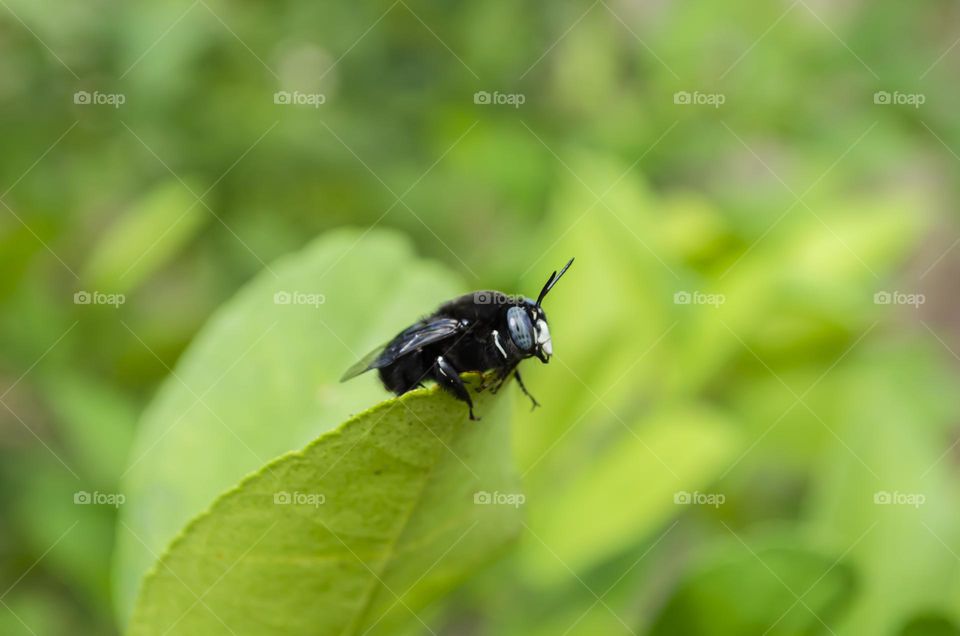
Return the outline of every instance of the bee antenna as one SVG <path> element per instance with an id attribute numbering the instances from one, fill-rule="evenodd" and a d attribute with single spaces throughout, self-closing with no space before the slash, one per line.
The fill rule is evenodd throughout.
<path id="1" fill-rule="evenodd" d="M 562 269 L 558 273 L 555 271 L 551 274 L 541 291 L 536 302 L 536 306 L 540 306 L 542 301 L 547 294 L 555 285 L 571 265 L 575 258 L 571 258 Z"/>

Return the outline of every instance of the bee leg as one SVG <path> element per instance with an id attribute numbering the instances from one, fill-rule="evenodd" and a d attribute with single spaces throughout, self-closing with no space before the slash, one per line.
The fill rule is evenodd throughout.
<path id="1" fill-rule="evenodd" d="M 480 383 L 475 390 L 479 393 L 490 388 L 492 393 L 496 393 L 495 389 L 502 383 L 502 373 L 499 371 L 487 371 L 482 374 Z"/>
<path id="2" fill-rule="evenodd" d="M 539 406 L 540 406 L 539 402 L 529 392 L 525 386 L 520 375 L 518 370 L 514 370 L 514 375 L 516 378 L 519 386 L 522 391 L 531 401 L 532 405 L 531 410 L 533 410 Z"/>
<path id="3" fill-rule="evenodd" d="M 435 378 L 439 385 L 452 394 L 455 398 L 466 403 L 468 407 L 470 419 L 475 421 L 479 419 L 473 414 L 473 403 L 468 391 L 456 370 L 443 356 L 437 356 L 434 367 L 435 371 Z"/>
<path id="4" fill-rule="evenodd" d="M 490 390 L 491 394 L 496 394 L 508 378 L 515 367 L 513 366 L 508 366 L 496 370 L 495 375 L 495 384 Z"/>

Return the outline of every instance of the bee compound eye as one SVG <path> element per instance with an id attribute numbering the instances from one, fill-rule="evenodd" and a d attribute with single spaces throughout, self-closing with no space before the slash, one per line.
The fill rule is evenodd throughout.
<path id="1" fill-rule="evenodd" d="M 524 351 L 528 351 L 532 349 L 534 344 L 534 329 L 529 317 L 524 309 L 517 306 L 508 309 L 507 318 L 508 328 L 511 338 L 518 348 Z"/>

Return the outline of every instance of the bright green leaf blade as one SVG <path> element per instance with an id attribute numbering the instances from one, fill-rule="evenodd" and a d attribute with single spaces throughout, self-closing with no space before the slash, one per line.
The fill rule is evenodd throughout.
<path id="1" fill-rule="evenodd" d="M 706 488 L 743 449 L 742 437 L 727 418 L 707 408 L 671 408 L 653 415 L 641 425 L 624 432 L 616 445 L 591 455 L 589 462 L 571 466 L 571 479 L 554 481 L 552 491 L 548 495 L 546 486 L 531 479 L 531 493 L 544 492 L 544 497 L 531 496 L 529 526 L 534 539 L 526 544 L 526 573 L 535 583 L 552 584 L 569 581 L 571 571 L 580 573 L 646 537 L 649 533 L 685 508 L 677 504 L 676 497 Z M 583 519 L 602 520 L 596 523 L 582 523 Z"/>
<path id="2" fill-rule="evenodd" d="M 414 612 L 485 562 L 519 532 L 519 507 L 491 494 L 492 503 L 484 505 L 483 493 L 517 494 L 516 480 L 509 452 L 509 404 L 484 393 L 475 398 L 482 422 L 469 421 L 464 405 L 436 389 L 415 391 L 377 405 L 299 451 L 281 457 L 216 501 L 210 511 L 193 520 L 146 579 L 130 625 L 131 636 L 194 634 L 339 634 L 392 633 L 400 622 L 416 621 Z"/>
<path id="3" fill-rule="evenodd" d="M 117 606 L 125 623 L 142 577 L 181 528 L 227 489 L 274 458 L 302 446 L 388 395 L 373 372 L 341 384 L 340 374 L 364 354 L 439 303 L 464 291 L 460 282 L 438 266 L 416 258 L 408 241 L 391 232 L 346 230 L 329 233 L 299 253 L 274 264 L 216 313 L 188 350 L 143 417 L 124 478 L 125 504 L 117 534 L 118 549 L 115 567 Z"/>

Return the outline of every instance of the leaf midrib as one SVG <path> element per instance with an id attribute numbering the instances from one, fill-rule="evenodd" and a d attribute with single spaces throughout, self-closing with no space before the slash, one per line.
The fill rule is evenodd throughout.
<path id="1" fill-rule="evenodd" d="M 428 470 L 423 476 L 418 493 L 413 499 L 410 508 L 398 529 L 393 539 L 388 546 L 382 561 L 383 565 L 371 580 L 369 588 L 355 618 L 346 627 L 341 636 L 355 636 L 359 633 L 360 621 L 365 617 L 371 609 L 378 592 L 378 585 L 387 588 L 386 584 L 383 580 L 384 575 L 390 567 L 398 553 L 396 547 L 400 539 L 404 534 L 421 502 L 424 494 L 437 465 L 440 461 L 440 455 L 443 449 L 438 447 Z M 451 437 L 459 420 L 456 424 L 451 424 Z M 397 595 L 398 602 L 402 602 L 402 596 Z M 366 567 L 372 571 L 372 568 L 364 563 Z M 372 427 L 368 434 L 374 432 Z M 452 440 L 444 440 L 445 443 Z"/>

